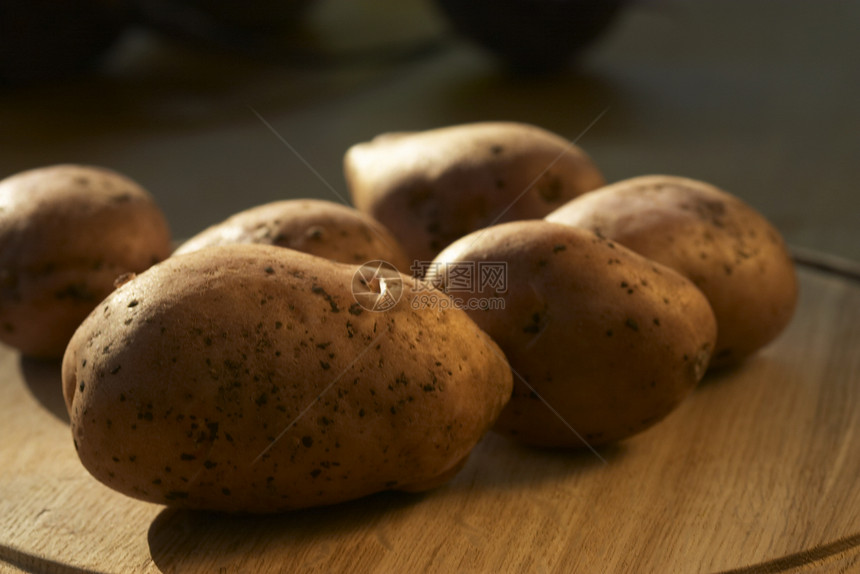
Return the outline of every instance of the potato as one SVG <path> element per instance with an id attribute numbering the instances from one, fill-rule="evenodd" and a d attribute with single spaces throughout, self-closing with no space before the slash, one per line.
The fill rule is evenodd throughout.
<path id="1" fill-rule="evenodd" d="M 385 312 L 372 312 L 361 307 L 350 292 L 358 268 L 279 247 L 246 244 L 214 247 L 171 258 L 122 285 L 87 318 L 71 340 L 62 365 L 63 387 L 76 449 L 85 467 L 106 485 L 136 498 L 174 506 L 236 512 L 272 512 L 335 503 L 387 489 L 414 490 L 433 486 L 453 474 L 508 401 L 512 388 L 511 373 L 502 353 L 460 309 L 413 311 L 411 302 L 424 286 L 401 273 L 402 300 Z M 384 281 L 365 283 L 380 290 L 380 297 L 399 289 L 389 274 Z"/>
<path id="2" fill-rule="evenodd" d="M 488 122 L 449 127 L 414 133 L 394 133 L 381 135 L 370 142 L 356 145 L 348 150 L 344 159 L 346 179 L 356 208 L 382 222 L 394 234 L 412 260 L 429 262 L 447 244 L 471 231 L 504 221 L 541 218 L 570 199 L 606 183 L 598 169 L 581 149 L 558 136 L 537 127 L 518 123 Z"/>
<path id="3" fill-rule="evenodd" d="M 428 278 L 441 286 L 502 348 L 515 375 L 514 393 L 494 428 L 527 444 L 551 447 L 593 446 L 623 439 L 655 424 L 673 410 L 694 387 L 705 372 L 716 337 L 715 319 L 706 299 L 691 282 L 670 269 L 642 257 L 616 243 L 598 237 L 591 232 L 538 220 L 506 223 L 472 233 L 443 250 L 431 266 Z M 497 274 L 487 281 L 483 272 L 501 266 L 506 270 L 506 282 Z M 475 272 L 477 281 L 469 286 L 463 277 Z"/>
<path id="4" fill-rule="evenodd" d="M 345 263 L 361 264 L 376 260 L 385 260 L 404 273 L 409 273 L 410 263 L 395 239 L 387 229 L 378 222 L 350 207 L 323 200 L 301 199 L 279 201 L 255 207 L 236 214 L 222 222 L 207 229 L 188 240 L 176 250 L 175 254 L 188 253 L 209 246 L 240 243 L 257 243 L 281 246 Z"/>
<path id="5" fill-rule="evenodd" d="M 690 279 L 705 293 L 715 313 L 719 334 L 712 363 L 714 367 L 736 364 L 773 340 L 789 323 L 796 306 L 798 287 L 795 269 L 781 235 L 763 216 L 741 200 L 707 183 L 681 177 L 655 175 L 638 177 L 616 183 L 578 198 L 547 216 L 547 220 L 588 229 L 676 270 Z"/>
<path id="6" fill-rule="evenodd" d="M 164 217 L 151 196 L 138 185 L 122 175 L 102 168 L 73 165 L 58 165 L 22 172 L 0 181 L 0 340 L 27 355 L 39 357 L 61 357 L 70 338 L 81 321 L 113 288 L 114 280 L 125 273 L 142 271 L 168 256 L 171 248 L 169 231 Z"/>

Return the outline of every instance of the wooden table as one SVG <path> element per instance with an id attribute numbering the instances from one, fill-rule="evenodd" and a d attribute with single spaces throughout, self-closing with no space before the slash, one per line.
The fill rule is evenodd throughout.
<path id="1" fill-rule="evenodd" d="M 464 470 L 448 485 L 424 495 L 388 493 L 337 506 L 267 517 L 237 517 L 168 509 L 120 496 L 91 478 L 76 459 L 62 402 L 57 364 L 23 360 L 14 352 L 0 348 L 0 563 L 38 572 L 441 572 L 851 572 L 860 569 L 860 319 L 860 285 L 838 276 L 803 270 L 801 304 L 792 325 L 774 345 L 736 370 L 709 376 L 681 407 L 656 427 L 617 446 L 600 451 L 605 463 L 590 453 L 548 452 L 523 448 L 491 433 L 479 444 Z"/>
<path id="2" fill-rule="evenodd" d="M 653 0 L 638 2 L 576 69 L 556 79 L 515 79 L 503 73 L 488 56 L 453 38 L 425 0 L 326 0 L 314 23 L 325 46 L 348 57 L 321 68 L 289 62 L 260 62 L 220 51 L 199 50 L 138 32 L 127 36 L 105 68 L 93 77 L 70 83 L 0 92 L 0 176 L 50 163 L 77 162 L 107 165 L 140 181 L 160 202 L 177 237 L 188 236 L 236 211 L 277 198 L 345 196 L 340 162 L 347 147 L 383 131 L 428 128 L 460 122 L 503 119 L 532 122 L 573 139 L 608 106 L 608 112 L 579 140 L 611 181 L 655 171 L 704 179 L 739 195 L 770 218 L 807 260 L 816 264 L 822 251 L 860 261 L 860 163 L 855 158 L 860 145 L 859 0 Z M 860 572 L 860 289 L 855 279 L 803 269 L 802 301 L 792 326 L 775 344 L 737 370 L 709 377 L 686 403 L 656 428 L 596 456 L 523 449 L 491 434 L 480 444 L 464 470 L 446 487 L 421 496 L 388 493 L 340 506 L 273 517 L 229 517 L 170 510 L 124 498 L 91 479 L 75 458 L 60 396 L 57 365 L 28 361 L 0 347 L 0 570 L 48 572 L 527 572 Z M 388 41 L 404 49 L 393 58 L 351 57 Z"/>

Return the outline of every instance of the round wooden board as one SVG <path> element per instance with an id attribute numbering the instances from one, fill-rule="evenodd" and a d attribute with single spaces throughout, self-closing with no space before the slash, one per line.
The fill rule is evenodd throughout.
<path id="1" fill-rule="evenodd" d="M 423 495 L 388 493 L 337 506 L 276 516 L 241 517 L 172 510 L 123 497 L 92 479 L 77 461 L 63 411 L 57 364 L 24 360 L 8 349 L 0 349 L 0 566 L 42 572 L 488 572 L 824 572 L 860 570 L 860 296 L 860 286 L 838 277 L 803 270 L 801 302 L 792 325 L 775 344 L 737 370 L 709 376 L 678 410 L 654 428 L 622 444 L 593 453 L 549 452 L 522 448 L 492 433 L 478 446 L 464 470 L 447 486 Z"/>

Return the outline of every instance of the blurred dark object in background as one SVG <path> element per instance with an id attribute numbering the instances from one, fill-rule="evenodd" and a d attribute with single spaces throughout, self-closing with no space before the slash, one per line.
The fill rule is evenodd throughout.
<path id="1" fill-rule="evenodd" d="M 410 0 L 343 0 L 339 2 L 310 0 L 55 0 L 0 0 L 0 85 L 46 84 L 75 77 L 93 69 L 106 58 L 124 30 L 131 27 L 158 32 L 182 44 L 285 65 L 315 67 L 410 61 L 438 49 L 449 36 L 444 36 L 444 19 L 449 20 L 457 31 L 493 52 L 515 72 L 544 73 L 564 70 L 574 55 L 595 41 L 615 19 L 627 0 L 435 0 Z"/>
<path id="2" fill-rule="evenodd" d="M 135 7 L 141 24 L 187 46 L 245 57 L 261 62 L 297 69 L 311 69 L 318 70 L 359 66 L 382 66 L 413 61 L 439 48 L 443 42 L 444 22 L 435 10 L 431 0 L 251 0 L 244 2 L 229 0 L 131 0 Z"/>
<path id="3" fill-rule="evenodd" d="M 571 62 L 572 56 L 594 42 L 609 26 L 628 0 L 436 0 L 442 11 L 450 20 L 455 30 L 491 51 L 516 73 L 550 73 L 562 70 Z"/>
<path id="4" fill-rule="evenodd" d="M 127 0 L 0 0 L 0 84 L 21 84 L 45 82 L 71 77 L 93 66 L 118 38 L 130 19 L 130 9 Z"/>
<path id="5" fill-rule="evenodd" d="M 125 28 L 135 25 L 151 28 L 185 42 L 226 47 L 251 54 L 285 36 L 302 19 L 313 0 L 256 0 L 244 2 L 233 0 L 0 0 L 0 85 L 46 84 L 53 81 L 70 79 L 94 68 L 116 42 Z"/>
<path id="6" fill-rule="evenodd" d="M 147 25 L 173 36 L 185 39 L 225 45 L 235 45 L 239 48 L 253 48 L 255 43 L 263 43 L 288 31 L 300 21 L 314 0 L 255 0 L 251 1 L 229 0 L 131 0 L 134 4 L 140 20 Z"/>

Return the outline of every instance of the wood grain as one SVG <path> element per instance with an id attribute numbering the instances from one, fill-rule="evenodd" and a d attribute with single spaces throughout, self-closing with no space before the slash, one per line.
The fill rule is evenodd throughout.
<path id="1" fill-rule="evenodd" d="M 860 421 L 860 286 L 838 277 L 803 270 L 800 308 L 788 331 L 771 347 L 738 369 L 709 376 L 680 409 L 656 427 L 620 445 L 601 450 L 605 464 L 592 454 L 523 449 L 492 433 L 479 445 L 464 470 L 447 486 L 423 495 L 386 493 L 342 505 L 275 516 L 229 516 L 167 509 L 126 498 L 102 486 L 86 473 L 76 459 L 62 405 L 57 365 L 24 360 L 7 349 L 0 350 L 0 468 L 0 564 L 26 571 L 55 572 L 690 572 L 854 572 L 860 565 Z"/>

